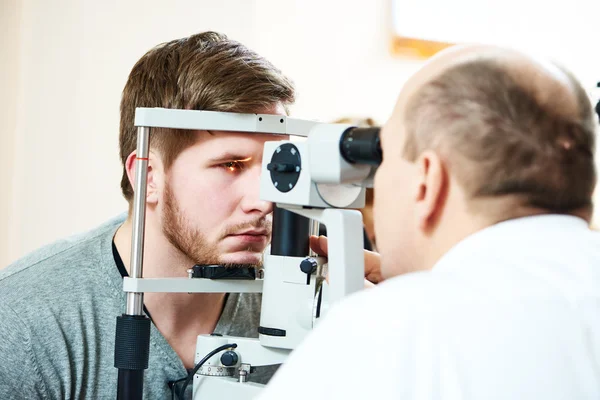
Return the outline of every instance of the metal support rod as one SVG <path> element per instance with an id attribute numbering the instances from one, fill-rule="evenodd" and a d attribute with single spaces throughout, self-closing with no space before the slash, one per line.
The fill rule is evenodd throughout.
<path id="1" fill-rule="evenodd" d="M 144 240 L 145 224 L 146 199 L 147 185 L 147 173 L 149 149 L 149 136 L 150 128 L 146 127 L 138 127 L 136 159 L 136 171 L 134 195 L 133 224 L 131 250 L 131 276 L 135 278 L 142 278 Z M 143 293 L 135 293 L 129 292 L 127 295 L 127 303 L 126 314 L 131 315 L 143 315 Z"/>
<path id="2" fill-rule="evenodd" d="M 319 236 L 320 228 L 320 222 L 317 220 L 311 219 L 309 231 L 309 235 Z M 318 255 L 311 249 L 313 248 L 309 248 L 309 257 L 314 257 Z"/>
<path id="3" fill-rule="evenodd" d="M 115 341 L 115 359 L 114 366 L 118 369 L 117 400 L 143 400 L 144 370 L 148 368 L 150 335 L 151 323 L 149 318 L 143 314 L 143 292 L 127 292 L 126 314 L 117 317 Z M 142 278 L 145 220 L 145 209 L 150 127 L 138 127 L 135 173 L 131 257 L 131 276 L 135 278 Z"/>

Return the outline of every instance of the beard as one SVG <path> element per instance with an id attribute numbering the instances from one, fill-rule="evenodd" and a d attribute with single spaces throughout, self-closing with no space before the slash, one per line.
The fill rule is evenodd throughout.
<path id="1" fill-rule="evenodd" d="M 239 263 L 223 262 L 218 247 L 218 240 L 214 243 L 208 240 L 203 232 L 192 224 L 184 215 L 172 191 L 169 183 L 165 181 L 165 187 L 163 203 L 162 227 L 163 233 L 169 242 L 183 254 L 197 265 L 221 265 L 232 268 L 260 268 L 263 264 L 262 254 L 263 246 L 250 245 L 245 250 L 249 252 L 261 252 L 261 257 L 257 262 L 251 263 Z M 228 227 L 218 236 L 219 240 L 237 232 L 247 229 L 258 228 L 267 229 L 269 238 L 271 233 L 271 222 L 267 218 L 263 217 L 249 222 Z"/>

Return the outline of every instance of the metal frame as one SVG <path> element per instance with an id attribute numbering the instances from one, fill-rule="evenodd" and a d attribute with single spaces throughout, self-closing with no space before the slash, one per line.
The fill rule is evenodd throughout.
<path id="1" fill-rule="evenodd" d="M 143 292 L 147 290 L 143 282 L 137 281 L 143 277 L 143 255 L 145 224 L 145 205 L 150 132 L 150 128 L 162 128 L 200 130 L 213 130 L 252 133 L 259 133 L 307 137 L 311 129 L 320 123 L 316 121 L 290 118 L 286 116 L 269 114 L 249 114 L 211 111 L 173 109 L 160 108 L 136 108 L 134 125 L 138 128 L 136 156 L 136 176 L 134 192 L 133 228 L 131 250 L 131 278 L 136 281 L 124 280 L 124 289 L 127 293 L 127 301 L 126 314 L 131 315 L 144 315 L 143 308 Z M 185 287 L 190 287 L 191 291 L 197 291 L 196 287 L 186 283 Z M 177 281 L 172 281 L 172 287 L 183 285 Z M 235 290 L 235 285 L 228 284 L 228 291 Z M 128 290 L 143 290 L 138 292 Z M 157 284 L 153 282 L 148 285 Z"/>
<path id="2" fill-rule="evenodd" d="M 155 108 L 137 108 L 134 125 L 138 127 L 157 127 L 177 129 L 204 130 L 211 130 L 288 135 L 307 137 L 312 127 L 322 123 L 317 121 L 291 118 L 283 115 L 263 114 L 251 114 L 224 112 L 191 110 Z"/>

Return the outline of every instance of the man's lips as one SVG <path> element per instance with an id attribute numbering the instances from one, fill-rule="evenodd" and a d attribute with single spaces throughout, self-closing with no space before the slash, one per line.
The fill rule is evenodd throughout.
<path id="1" fill-rule="evenodd" d="M 269 236 L 269 232 L 265 230 L 250 230 L 239 233 L 233 234 L 228 235 L 229 238 L 233 238 L 240 242 L 249 243 L 259 243 L 266 242 Z"/>
<path id="2" fill-rule="evenodd" d="M 231 236 L 244 235 L 257 235 L 255 236 L 261 235 L 265 236 L 268 235 L 269 232 L 267 230 L 263 229 L 251 229 L 253 230 L 248 230 L 236 233 L 231 235 Z"/>

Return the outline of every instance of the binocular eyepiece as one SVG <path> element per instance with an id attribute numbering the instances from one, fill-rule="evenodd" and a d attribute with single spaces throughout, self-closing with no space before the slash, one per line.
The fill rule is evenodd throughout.
<path id="1" fill-rule="evenodd" d="M 346 162 L 353 164 L 366 164 L 378 166 L 382 160 L 382 152 L 379 135 L 380 131 L 379 127 L 360 128 L 356 127 L 352 127 L 347 129 L 341 136 L 340 141 L 340 153 Z"/>

